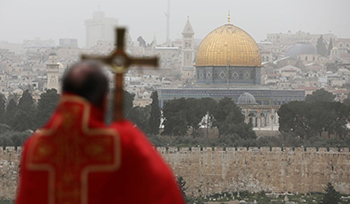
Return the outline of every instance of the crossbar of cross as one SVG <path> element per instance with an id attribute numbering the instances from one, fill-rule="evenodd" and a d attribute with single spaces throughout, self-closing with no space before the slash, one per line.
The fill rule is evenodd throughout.
<path id="1" fill-rule="evenodd" d="M 115 79 L 114 108 L 114 112 L 113 117 L 114 121 L 118 121 L 124 118 L 123 115 L 123 109 L 124 99 L 123 95 L 124 89 L 124 79 L 123 81 L 124 74 L 128 69 L 129 67 L 134 65 L 141 66 L 151 66 L 158 67 L 158 57 L 147 57 L 139 58 L 130 56 L 129 57 L 125 51 L 125 36 L 126 28 L 116 28 L 116 46 L 115 50 L 110 53 L 109 55 L 105 56 L 94 56 L 82 55 L 80 59 L 84 60 L 88 59 L 93 60 L 97 60 L 109 66 L 111 71 L 115 74 Z"/>

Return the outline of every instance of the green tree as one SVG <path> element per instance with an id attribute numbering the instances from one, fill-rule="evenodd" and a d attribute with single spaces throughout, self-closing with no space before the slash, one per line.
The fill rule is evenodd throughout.
<path id="1" fill-rule="evenodd" d="M 343 100 L 343 104 L 350 108 L 350 91 L 347 95 L 347 98 Z"/>
<path id="2" fill-rule="evenodd" d="M 15 99 L 12 98 L 7 105 L 5 115 L 5 123 L 11 127 L 13 127 L 15 120 L 14 116 L 16 115 L 17 107 L 17 103 L 16 105 Z"/>
<path id="3" fill-rule="evenodd" d="M 217 102 L 212 98 L 201 98 L 201 108 L 205 110 L 206 112 L 206 123 L 207 137 L 209 133 L 208 134 L 209 129 L 210 127 L 211 129 L 214 117 L 213 114 L 215 107 L 216 109 Z"/>
<path id="4" fill-rule="evenodd" d="M 9 102 L 11 99 L 15 99 L 13 100 L 17 103 L 16 104 L 18 103 L 21 96 L 19 95 L 21 94 L 15 93 L 11 93 L 8 97 Z"/>
<path id="5" fill-rule="evenodd" d="M 305 110 L 304 114 L 307 118 L 307 119 L 306 123 L 309 128 L 309 131 L 307 136 L 310 137 L 317 135 L 322 136 L 322 133 L 325 132 L 330 131 L 329 134 L 333 133 L 332 128 L 334 116 L 333 112 L 331 109 L 331 102 L 317 101 L 310 104 L 308 104 L 308 110 Z"/>
<path id="6" fill-rule="evenodd" d="M 22 146 L 24 141 L 26 140 L 31 133 L 28 131 L 21 132 L 9 130 L 10 131 L 3 132 L 5 133 L 0 134 L 0 146 L 5 146 L 3 147 L 10 146 L 16 146 L 14 147 Z"/>
<path id="7" fill-rule="evenodd" d="M 47 120 L 48 120 L 55 109 L 59 100 L 59 94 L 58 94 L 56 89 L 50 89 L 40 95 L 40 99 L 38 100 L 37 111 L 37 123 L 35 124 L 36 128 L 38 128 L 44 125 Z"/>
<path id="8" fill-rule="evenodd" d="M 344 99 L 343 104 L 350 108 L 350 102 L 349 93 L 346 99 Z"/>
<path id="9" fill-rule="evenodd" d="M 17 110 L 14 116 L 14 120 L 12 128 L 15 130 L 20 131 L 24 131 L 29 129 L 35 131 L 35 121 L 36 111 L 34 101 L 31 95 L 27 89 L 26 91 L 24 91 L 22 96 L 19 100 L 19 102 L 17 106 Z"/>
<path id="10" fill-rule="evenodd" d="M 136 106 L 131 109 L 129 114 L 129 118 L 132 122 L 136 124 L 138 128 L 139 128 L 145 133 L 147 133 L 149 128 L 148 123 L 149 125 L 150 113 L 151 107 L 149 106 L 144 107 Z"/>
<path id="11" fill-rule="evenodd" d="M 323 200 L 322 204 L 338 204 L 340 202 L 341 194 L 335 190 L 331 183 L 329 182 L 325 188 L 326 194 L 324 194 Z"/>
<path id="12" fill-rule="evenodd" d="M 14 146 L 14 144 L 12 140 L 11 135 L 9 135 L 10 130 L 9 132 L 5 132 L 4 134 L 0 134 L 0 147 Z"/>
<path id="13" fill-rule="evenodd" d="M 136 94 L 132 94 L 127 91 L 124 90 L 124 115 L 126 118 L 130 118 L 129 117 L 130 112 L 133 107 L 133 103 L 135 95 Z"/>
<path id="14" fill-rule="evenodd" d="M 329 138 L 332 134 L 336 134 L 339 138 L 344 139 L 349 133 L 347 126 L 346 126 L 349 120 L 350 114 L 349 108 L 345 105 L 339 102 L 332 102 L 318 101 L 309 103 L 302 101 L 294 101 L 282 105 L 278 112 L 279 116 L 279 130 L 282 132 L 292 132 L 304 139 L 310 138 L 316 136 L 322 136 L 322 133 L 328 133 Z"/>
<path id="15" fill-rule="evenodd" d="M 159 133 L 159 129 L 161 118 L 161 113 L 159 105 L 158 97 L 158 93 L 157 91 L 153 91 L 151 95 L 152 102 L 150 106 L 151 106 L 150 116 L 149 121 L 149 127 L 148 132 L 149 134 L 158 135 Z"/>
<path id="16" fill-rule="evenodd" d="M 231 100 L 233 99 L 229 98 L 225 97 L 226 98 L 221 99 L 217 105 L 216 106 L 213 112 L 214 118 L 214 126 L 218 127 L 220 134 L 224 133 L 223 130 L 227 129 L 227 124 L 225 123 L 239 123 L 243 121 L 244 121 L 244 117 L 241 112 L 240 108 L 236 106 L 236 104 Z M 226 121 L 228 117 L 234 121 Z"/>
<path id="17" fill-rule="evenodd" d="M 326 109 L 327 114 L 325 119 L 323 119 L 324 121 L 324 131 L 328 133 L 328 137 L 329 139 L 331 134 L 335 134 L 341 139 L 345 139 L 345 137 L 349 135 L 349 131 L 347 127 L 348 122 L 350 118 L 350 110 L 346 105 L 339 102 L 330 102 L 332 103 L 327 103 L 325 108 L 322 110 L 325 111 Z"/>
<path id="18" fill-rule="evenodd" d="M 317 90 L 310 95 L 307 95 L 305 99 L 306 102 L 310 103 L 319 101 L 328 102 L 333 102 L 336 96 L 322 88 Z"/>
<path id="19" fill-rule="evenodd" d="M 213 99 L 214 98 L 210 98 L 206 97 L 208 98 L 201 98 L 200 101 L 201 101 L 200 104 L 201 108 L 202 108 L 211 114 L 214 112 L 214 108 L 215 109 L 218 102 Z"/>
<path id="20" fill-rule="evenodd" d="M 12 134 L 11 135 L 11 139 L 14 146 L 17 147 L 22 146 L 25 141 L 31 134 L 31 132 L 29 131 L 25 131 L 21 132 L 20 132 L 11 131 L 6 133 Z"/>
<path id="21" fill-rule="evenodd" d="M 21 109 L 22 110 L 27 110 L 33 107 L 34 103 L 34 101 L 29 91 L 30 90 L 25 90 L 23 93 L 22 97 L 19 100 L 19 104 L 18 102 L 17 108 Z"/>
<path id="22" fill-rule="evenodd" d="M 322 56 L 326 56 L 328 51 L 327 50 L 323 37 L 323 35 L 322 35 L 318 38 L 317 43 L 317 45 L 316 46 L 318 54 L 320 54 Z"/>
<path id="23" fill-rule="evenodd" d="M 5 106 L 6 100 L 5 96 L 1 93 L 0 94 L 0 124 L 4 124 L 5 122 L 5 118 L 6 108 Z"/>
<path id="24" fill-rule="evenodd" d="M 256 137 L 255 133 L 252 129 L 252 126 L 244 123 L 244 117 L 242 113 L 240 108 L 233 102 L 231 98 L 230 98 L 224 97 L 226 98 L 221 99 L 217 105 L 216 106 L 213 112 L 214 119 L 213 124 L 215 126 L 219 129 L 219 134 L 220 136 L 225 135 L 232 135 L 237 134 L 239 137 L 247 139 L 256 139 Z"/>
<path id="25" fill-rule="evenodd" d="M 179 99 L 175 99 L 167 101 L 164 104 L 163 110 L 164 122 L 163 121 L 164 126 L 164 130 L 161 135 L 164 135 L 185 136 L 187 133 L 188 129 L 186 117 L 186 100 L 185 98 L 181 98 Z"/>
<path id="26" fill-rule="evenodd" d="M 279 118 L 279 131 L 282 132 L 293 132 L 304 139 L 306 139 L 307 136 L 310 131 L 309 129 L 310 129 L 308 125 L 308 119 L 306 115 L 308 113 L 310 105 L 303 101 L 293 101 L 286 104 L 283 104 L 280 108 L 278 112 Z"/>
<path id="27" fill-rule="evenodd" d="M 328 47 L 328 53 L 327 53 L 329 56 L 333 47 L 333 40 L 331 37 L 330 40 Z"/>
<path id="28" fill-rule="evenodd" d="M 197 135 L 197 130 L 199 129 L 200 125 L 200 123 L 205 115 L 207 111 L 207 110 L 202 107 L 201 102 L 203 102 L 199 99 L 193 98 L 187 98 L 186 101 L 186 120 L 188 124 L 187 125 L 192 128 L 192 134 L 193 136 Z"/>
<path id="29" fill-rule="evenodd" d="M 0 124 L 0 134 L 2 134 L 6 132 L 11 130 L 11 127 L 5 124 Z"/>

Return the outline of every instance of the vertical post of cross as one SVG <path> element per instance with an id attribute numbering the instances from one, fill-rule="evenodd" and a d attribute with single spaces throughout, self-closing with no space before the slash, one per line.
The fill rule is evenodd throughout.
<path id="1" fill-rule="evenodd" d="M 114 115 L 113 117 L 114 121 L 118 121 L 122 119 L 123 119 L 123 113 L 124 109 L 123 105 L 124 101 L 124 97 L 123 82 L 124 84 L 123 75 L 124 73 L 117 72 L 115 75 L 115 81 L 114 100 L 115 107 Z M 117 53 L 122 52 L 124 52 L 125 43 L 124 45 L 125 29 L 123 28 L 117 28 L 116 31 L 116 45 Z M 121 53 L 119 54 L 123 54 L 125 53 Z M 124 71 L 124 66 L 123 69 Z"/>

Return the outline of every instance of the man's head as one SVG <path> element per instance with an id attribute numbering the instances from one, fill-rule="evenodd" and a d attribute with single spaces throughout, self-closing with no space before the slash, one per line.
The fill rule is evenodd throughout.
<path id="1" fill-rule="evenodd" d="M 108 92 L 108 77 L 104 74 L 100 64 L 94 61 L 84 61 L 73 65 L 65 74 L 63 79 L 62 92 L 68 92 L 76 94 L 86 99 L 90 102 L 96 106 L 100 108 L 104 108 Z"/>

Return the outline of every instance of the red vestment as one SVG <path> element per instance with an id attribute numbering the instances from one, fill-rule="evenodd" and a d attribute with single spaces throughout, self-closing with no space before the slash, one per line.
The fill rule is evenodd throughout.
<path id="1" fill-rule="evenodd" d="M 100 110 L 78 96 L 65 94 L 63 95 L 57 108 L 50 120 L 41 130 L 33 134 L 26 142 L 23 148 L 20 171 L 20 176 L 16 204 L 85 204 L 132 203 L 142 204 L 173 203 L 184 203 L 180 190 L 170 169 L 140 130 L 135 127 L 132 123 L 125 120 L 114 123 L 110 126 L 106 126 L 103 121 L 103 115 Z"/>

